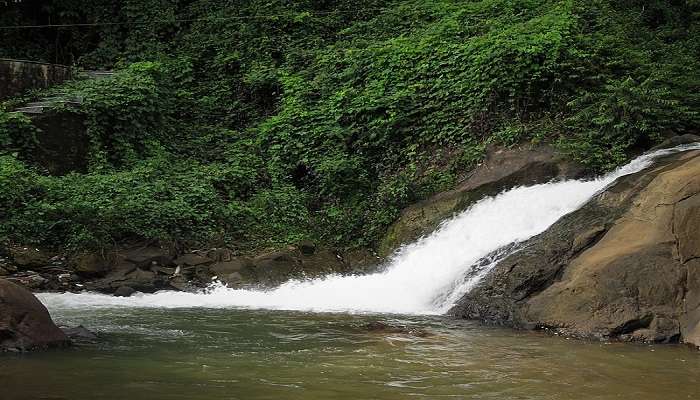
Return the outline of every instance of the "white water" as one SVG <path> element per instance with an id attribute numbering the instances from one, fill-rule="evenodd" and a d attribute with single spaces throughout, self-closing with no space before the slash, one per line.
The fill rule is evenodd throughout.
<path id="1" fill-rule="evenodd" d="M 290 281 L 271 291 L 236 290 L 220 285 L 214 285 L 202 293 L 164 291 L 151 294 L 138 294 L 127 298 L 91 293 L 70 294 L 43 293 L 38 296 L 50 310 L 63 308 L 128 307 L 153 307 L 170 308 L 193 307 L 226 308 L 254 308 L 317 311 L 366 312 L 413 314 L 443 314 L 496 264 L 498 258 L 483 263 L 483 258 L 508 245 L 523 241 L 542 232 L 564 215 L 577 209 L 598 192 L 621 176 L 637 172 L 651 165 L 655 157 L 675 152 L 700 148 L 700 143 L 654 152 L 640 157 L 614 172 L 594 180 L 569 180 L 511 189 L 491 198 L 483 199 L 452 219 L 445 222 L 433 233 L 403 248 L 393 257 L 383 272 L 360 276 L 344 276 L 334 275 L 314 280 Z"/>

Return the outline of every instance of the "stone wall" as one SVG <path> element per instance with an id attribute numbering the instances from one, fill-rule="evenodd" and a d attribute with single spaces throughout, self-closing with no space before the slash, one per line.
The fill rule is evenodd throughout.
<path id="1" fill-rule="evenodd" d="M 0 59 L 0 101 L 20 94 L 30 89 L 45 88 L 51 85 L 63 82 L 71 77 L 71 68 L 63 65 L 50 64 L 27 61 L 4 59 Z"/>

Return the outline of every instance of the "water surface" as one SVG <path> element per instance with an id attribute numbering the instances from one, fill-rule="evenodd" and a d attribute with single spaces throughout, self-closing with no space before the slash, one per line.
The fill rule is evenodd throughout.
<path id="1" fill-rule="evenodd" d="M 175 309 L 103 308 L 99 309 L 53 309 L 52 313 L 57 322 L 71 325 L 82 324 L 101 333 L 101 343 L 91 346 L 23 355 L 0 355 L 0 384 L 3 400 L 28 399 L 118 399 L 141 400 L 164 399 L 443 399 L 684 399 L 700 397 L 700 353 L 682 346 L 615 344 L 569 340 L 535 333 L 518 332 L 435 316 L 364 315 L 218 309 Z M 371 321 L 381 321 L 428 333 L 424 338 L 409 334 L 369 332 L 363 326 Z"/>

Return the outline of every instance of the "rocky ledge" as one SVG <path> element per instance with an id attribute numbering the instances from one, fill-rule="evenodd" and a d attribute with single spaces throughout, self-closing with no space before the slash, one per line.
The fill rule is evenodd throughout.
<path id="1" fill-rule="evenodd" d="M 524 329 L 546 329 L 577 337 L 653 342 L 683 342 L 700 346 L 700 151 L 689 151 L 661 158 L 652 168 L 620 179 L 577 211 L 565 216 L 546 231 L 524 243 L 519 251 L 505 258 L 468 294 L 450 312 L 455 316 Z"/>
<path id="2" fill-rule="evenodd" d="M 368 250 L 357 250 L 343 253 L 329 248 L 317 248 L 314 243 L 306 241 L 280 250 L 263 252 L 253 256 L 241 255 L 228 248 L 216 248 L 184 252 L 178 252 L 170 248 L 149 244 L 123 245 L 111 250 L 66 256 L 59 254 L 53 254 L 46 250 L 27 246 L 10 246 L 0 257 L 0 277 L 34 291 L 94 291 L 114 294 L 118 296 L 128 296 L 135 292 L 154 292 L 158 290 L 173 290 L 192 291 L 206 286 L 214 281 L 219 281 L 231 287 L 273 287 L 293 278 L 311 278 L 332 273 L 348 274 L 365 272 L 380 263 L 381 259 Z"/>

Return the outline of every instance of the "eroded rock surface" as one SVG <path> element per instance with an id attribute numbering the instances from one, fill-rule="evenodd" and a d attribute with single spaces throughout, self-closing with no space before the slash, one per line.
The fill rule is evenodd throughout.
<path id="1" fill-rule="evenodd" d="M 564 217 L 545 232 L 526 242 L 520 251 L 506 258 L 490 272 L 478 286 L 464 297 L 450 312 L 456 316 L 527 329 L 548 328 L 575 336 L 658 342 L 686 342 L 700 346 L 700 151 L 689 151 L 662 158 L 650 169 L 624 177 L 577 211 Z"/>

